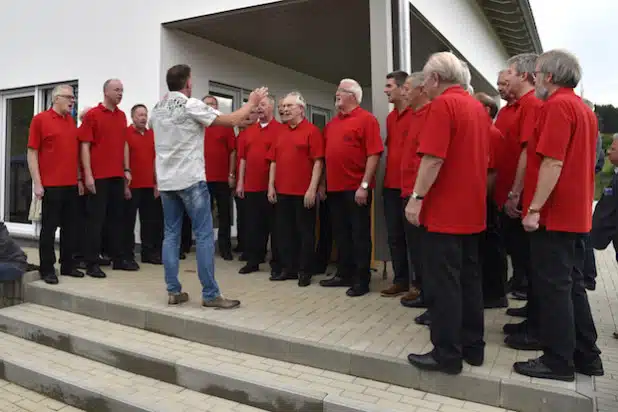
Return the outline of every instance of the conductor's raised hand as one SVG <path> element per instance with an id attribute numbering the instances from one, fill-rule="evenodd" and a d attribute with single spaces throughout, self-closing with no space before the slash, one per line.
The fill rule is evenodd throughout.
<path id="1" fill-rule="evenodd" d="M 260 103 L 261 100 L 268 96 L 268 88 L 266 87 L 260 87 L 251 92 L 251 93 L 248 99 L 249 103 L 250 103 L 256 106 Z"/>

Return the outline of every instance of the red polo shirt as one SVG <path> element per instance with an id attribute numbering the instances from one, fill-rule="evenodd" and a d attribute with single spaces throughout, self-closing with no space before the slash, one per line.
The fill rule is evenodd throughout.
<path id="1" fill-rule="evenodd" d="M 406 198 L 413 193 L 414 188 L 419 166 L 420 166 L 421 156 L 417 153 L 419 145 L 419 137 L 424 125 L 430 104 L 426 105 L 411 113 L 408 127 L 409 131 L 404 143 L 402 150 L 401 166 L 401 197 Z"/>
<path id="2" fill-rule="evenodd" d="M 28 140 L 28 147 L 38 151 L 39 170 L 43 187 L 66 186 L 77 185 L 77 176 L 79 152 L 78 131 L 73 118 L 67 114 L 61 117 L 53 108 L 35 115 L 31 122 Z"/>
<path id="3" fill-rule="evenodd" d="M 570 88 L 561 88 L 549 97 L 544 105 L 542 120 L 539 124 L 538 142 L 534 156 L 539 168 L 544 156 L 563 162 L 560 177 L 549 198 L 541 210 L 540 223 L 551 231 L 579 233 L 586 233 L 591 230 L 593 197 L 595 180 L 594 173 L 598 127 L 597 118 L 590 108 Z M 534 177 L 538 181 L 538 167 Z"/>
<path id="4" fill-rule="evenodd" d="M 325 145 L 325 155 L 327 179 L 327 190 L 331 192 L 344 191 L 355 191 L 360 187 L 365 172 L 367 157 L 382 154 L 384 148 L 380 133 L 378 121 L 372 113 L 358 107 L 347 114 L 340 113 L 331 120 L 324 129 Z M 375 178 L 370 182 L 370 187 L 375 187 Z"/>
<path id="5" fill-rule="evenodd" d="M 243 137 L 245 133 L 243 129 L 241 132 L 240 130 L 237 136 L 236 135 L 236 140 L 235 142 L 237 150 L 236 163 L 236 178 L 238 179 L 240 175 L 240 159 L 241 161 L 239 150 L 240 152 L 241 140 L 245 138 Z"/>
<path id="6" fill-rule="evenodd" d="M 276 144 L 272 145 L 268 155 L 269 160 L 276 163 L 275 186 L 277 193 L 288 195 L 304 196 L 310 184 L 315 160 L 324 157 L 324 141 L 320 130 L 304 118 L 295 128 L 285 125 L 277 140 Z"/>
<path id="7" fill-rule="evenodd" d="M 93 175 L 95 179 L 99 179 L 124 176 L 124 153 L 125 139 L 127 124 L 125 113 L 121 110 L 117 108 L 113 111 L 108 110 L 103 104 L 99 105 L 91 109 L 85 114 L 81 125 L 79 129 L 79 140 L 82 142 L 87 142 L 91 143 L 90 150 L 91 166 Z"/>
<path id="8" fill-rule="evenodd" d="M 143 134 L 132 125 L 127 128 L 126 140 L 129 147 L 129 157 L 132 179 L 130 186 L 132 188 L 152 188 L 156 185 L 155 172 L 155 158 L 154 135 L 152 129 L 146 129 Z"/>
<path id="9" fill-rule="evenodd" d="M 385 144 L 387 148 L 386 165 L 384 184 L 384 188 L 401 189 L 401 166 L 402 154 L 404 143 L 408 137 L 409 133 L 409 127 L 413 111 L 410 107 L 406 107 L 401 113 L 396 109 L 392 110 L 387 117 L 387 135 Z"/>
<path id="10" fill-rule="evenodd" d="M 210 126 L 205 129 L 205 137 L 204 148 L 206 175 L 207 181 L 212 182 L 227 182 L 228 180 L 230 162 L 229 161 L 230 154 L 236 149 L 236 137 L 233 128 L 221 126 Z"/>
<path id="11" fill-rule="evenodd" d="M 491 122 L 483 105 L 459 86 L 452 86 L 432 101 L 420 137 L 418 153 L 445 159 L 436 180 L 426 196 L 421 211 L 420 222 L 431 232 L 455 234 L 470 234 L 483 232 L 486 225 L 487 170 L 489 155 L 489 126 Z"/>
<path id="12" fill-rule="evenodd" d="M 279 134 L 285 127 L 273 118 L 264 128 L 258 123 L 251 126 L 245 130 L 243 138 L 239 142 L 239 148 L 238 153 L 240 158 L 246 161 L 244 184 L 244 192 L 260 192 L 268 190 L 268 186 L 270 162 L 267 157 L 267 155 L 271 147 L 276 141 Z"/>
<path id="13" fill-rule="evenodd" d="M 540 108 L 542 107 L 542 101 L 537 98 L 532 90 L 520 98 L 516 104 L 510 105 L 516 110 L 515 115 L 509 112 L 508 116 L 514 116 L 509 124 L 508 118 L 500 122 L 496 121 L 496 126 L 502 131 L 504 138 L 504 143 L 499 157 L 494 198 L 497 204 L 503 206 L 507 199 L 514 182 L 520 155 L 523 148 L 534 134 Z"/>
<path id="14" fill-rule="evenodd" d="M 498 157 L 501 149 L 504 142 L 503 136 L 499 129 L 492 124 L 490 124 L 490 144 L 489 163 L 488 168 L 492 170 L 496 169 L 498 161 Z"/>

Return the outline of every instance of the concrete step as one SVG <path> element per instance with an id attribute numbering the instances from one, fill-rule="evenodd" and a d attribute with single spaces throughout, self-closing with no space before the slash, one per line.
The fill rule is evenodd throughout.
<path id="1" fill-rule="evenodd" d="M 25 388 L 14 384 L 6 380 L 0 379 L 0 411 L 5 412 L 27 412 L 31 411 L 40 412 L 83 412 L 83 410 L 79 409 Z"/>
<path id="2" fill-rule="evenodd" d="M 153 379 L 274 412 L 407 412 L 421 408 L 438 410 L 444 406 L 472 411 L 480 406 L 469 402 L 437 396 L 403 387 L 237 352 L 188 341 L 34 304 L 24 304 L 0 310 L 0 330 L 7 333 Z M 481 405 L 483 411 L 505 411 Z"/>
<path id="3" fill-rule="evenodd" d="M 76 408 L 66 410 L 82 410 L 90 412 L 182 412 L 189 411 L 236 412 L 263 411 L 263 409 L 254 408 L 224 399 L 208 395 L 132 373 L 98 362 L 93 361 L 50 347 L 0 332 L 0 366 L 1 378 L 40 394 Z M 39 411 L 35 408 L 26 408 L 31 411 Z M 7 412 L 12 409 L 1 409 Z"/>
<path id="4" fill-rule="evenodd" d="M 442 396 L 523 412 L 583 411 L 588 412 L 594 410 L 592 379 L 580 375 L 571 390 L 550 381 L 534 380 L 518 376 L 502 378 L 468 369 L 456 376 L 421 371 L 413 367 L 404 359 L 312 341 L 223 323 L 224 316 L 211 316 L 216 319 L 208 319 L 204 314 L 205 309 L 197 307 L 176 308 L 159 305 L 132 304 L 122 300 L 86 294 L 77 287 L 73 289 L 50 286 L 38 281 L 25 285 L 26 301 L 88 316 L 95 318 L 233 351 L 297 364 L 421 391 Z"/>

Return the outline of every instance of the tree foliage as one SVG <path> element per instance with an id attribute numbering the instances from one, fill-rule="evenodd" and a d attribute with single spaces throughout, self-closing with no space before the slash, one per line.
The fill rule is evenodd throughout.
<path id="1" fill-rule="evenodd" d="M 618 133 L 618 109 L 612 105 L 595 105 L 595 111 L 599 119 L 599 126 L 602 133 Z"/>

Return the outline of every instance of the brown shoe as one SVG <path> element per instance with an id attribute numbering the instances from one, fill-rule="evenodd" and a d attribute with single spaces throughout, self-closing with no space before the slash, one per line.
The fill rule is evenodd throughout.
<path id="1" fill-rule="evenodd" d="M 184 292 L 181 292 L 177 293 L 169 293 L 168 296 L 168 304 L 171 305 L 175 305 L 187 302 L 189 299 L 188 293 Z"/>
<path id="2" fill-rule="evenodd" d="M 409 291 L 400 299 L 403 301 L 413 301 L 417 299 L 420 295 L 421 294 L 420 290 L 414 287 L 413 287 L 409 289 Z"/>
<path id="3" fill-rule="evenodd" d="M 227 299 L 220 295 L 215 298 L 211 300 L 203 300 L 202 306 L 211 308 L 222 309 L 230 309 L 238 307 L 240 305 L 240 301 L 238 300 Z"/>
<path id="4" fill-rule="evenodd" d="M 395 297 L 400 295 L 408 291 L 409 287 L 403 285 L 397 284 L 393 284 L 393 285 L 386 289 L 381 291 L 381 296 L 386 297 Z"/>

